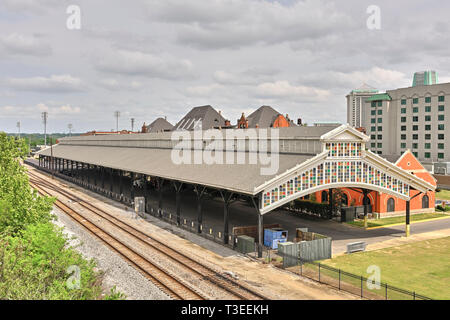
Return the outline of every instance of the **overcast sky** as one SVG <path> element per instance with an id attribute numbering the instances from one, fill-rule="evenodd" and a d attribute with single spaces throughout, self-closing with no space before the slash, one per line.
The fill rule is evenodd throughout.
<path id="1" fill-rule="evenodd" d="M 243 111 L 247 115 L 261 105 L 270 105 L 282 113 L 311 124 L 317 121 L 333 121 L 346 122 L 346 95 L 350 90 L 361 86 L 364 82 L 381 90 L 411 86 L 413 72 L 430 69 L 438 71 L 440 82 L 450 82 L 450 50 L 449 1 L 392 1 L 360 0 L 344 1 L 307 0 L 303 1 L 209 0 L 0 0 L 0 131 L 16 132 L 16 122 L 21 120 L 22 132 L 43 132 L 41 112 L 49 111 L 48 132 L 68 132 L 67 125 L 72 122 L 75 132 L 94 130 L 109 130 L 115 127 L 114 110 L 121 110 L 120 129 L 130 129 L 130 118 L 135 118 L 137 127 L 164 115 L 173 125 L 194 106 L 212 105 L 234 124 Z M 81 10 L 81 30 L 69 30 L 65 24 L 69 16 L 66 12 L 68 5 L 78 5 Z M 367 7 L 376 4 L 381 10 L 381 30 L 367 29 Z"/>

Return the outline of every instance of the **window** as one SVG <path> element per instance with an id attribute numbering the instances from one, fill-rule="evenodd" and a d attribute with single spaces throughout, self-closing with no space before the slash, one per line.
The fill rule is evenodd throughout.
<path id="1" fill-rule="evenodd" d="M 343 193 L 341 196 L 341 200 L 342 206 L 347 207 L 348 205 L 348 198 L 347 194 Z"/>
<path id="2" fill-rule="evenodd" d="M 401 117 L 401 122 L 406 122 L 406 117 Z"/>
<path id="3" fill-rule="evenodd" d="M 417 159 L 418 155 L 418 152 L 413 152 L 413 154 Z"/>
<path id="4" fill-rule="evenodd" d="M 422 198 L 422 208 L 429 208 L 429 197 L 426 195 L 425 194 Z"/>
<path id="5" fill-rule="evenodd" d="M 406 126 L 401 126 L 401 131 L 406 131 Z"/>
<path id="6" fill-rule="evenodd" d="M 438 153 L 438 159 L 444 159 L 444 153 Z"/>
<path id="7" fill-rule="evenodd" d="M 376 143 L 371 143 L 371 147 L 374 148 L 376 147 Z"/>
<path id="8" fill-rule="evenodd" d="M 378 123 L 382 123 L 382 118 L 378 118 L 377 121 Z M 443 118 L 443 115 L 442 116 Z"/>
<path id="9" fill-rule="evenodd" d="M 380 126 L 378 126 L 377 130 L 380 131 L 382 131 L 382 127 Z"/>
<path id="10" fill-rule="evenodd" d="M 377 138 L 378 140 L 382 140 L 382 135 L 378 135 Z"/>
<path id="11" fill-rule="evenodd" d="M 376 110 L 371 110 L 371 115 L 376 115 Z"/>
<path id="12" fill-rule="evenodd" d="M 414 131 L 418 131 L 418 125 L 413 125 L 412 130 Z"/>
<path id="13" fill-rule="evenodd" d="M 424 154 L 425 158 L 429 159 L 431 156 L 430 152 L 425 152 Z"/>
<path id="14" fill-rule="evenodd" d="M 408 100 L 404 99 L 401 99 L 401 105 L 406 105 L 406 101 Z"/>
<path id="15" fill-rule="evenodd" d="M 388 199 L 387 204 L 387 212 L 394 212 L 395 210 L 395 201 L 392 197 Z"/>
<path id="16" fill-rule="evenodd" d="M 406 143 L 401 143 L 401 148 L 406 148 Z"/>
<path id="17" fill-rule="evenodd" d="M 444 134 L 438 134 L 438 140 L 444 140 Z"/>
<path id="18" fill-rule="evenodd" d="M 377 153 L 378 155 L 382 155 L 382 151 L 377 151 Z"/>
<path id="19" fill-rule="evenodd" d="M 376 135 L 371 135 L 371 139 L 374 140 L 376 139 Z"/>
<path id="20" fill-rule="evenodd" d="M 418 140 L 418 134 L 413 134 L 412 138 L 413 136 L 413 140 Z"/>
<path id="21" fill-rule="evenodd" d="M 426 106 L 425 108 L 425 112 L 431 112 L 431 106 Z"/>
<path id="22" fill-rule="evenodd" d="M 406 108 L 401 108 L 401 113 L 404 114 L 406 113 Z"/>
<path id="23" fill-rule="evenodd" d="M 376 131 L 376 127 L 374 126 L 372 126 L 371 129 L 371 131 Z"/>
<path id="24" fill-rule="evenodd" d="M 378 106 L 382 106 L 382 101 L 378 101 L 378 105 L 377 103 Z"/>
<path id="25" fill-rule="evenodd" d="M 445 100 L 445 96 L 439 96 L 438 99 L 439 102 L 444 102 Z"/>
<path id="26" fill-rule="evenodd" d="M 380 109 L 377 111 L 378 115 L 382 115 L 382 109 Z"/>
<path id="27" fill-rule="evenodd" d="M 430 115 L 426 115 L 425 117 L 425 121 L 431 121 L 431 116 Z"/>
<path id="28" fill-rule="evenodd" d="M 328 192 L 326 191 L 322 191 L 321 195 L 321 199 L 322 203 L 324 202 L 328 202 Z"/>
<path id="29" fill-rule="evenodd" d="M 444 115 L 438 115 L 438 121 L 444 121 Z"/>
<path id="30" fill-rule="evenodd" d="M 372 101 L 371 104 L 372 107 L 376 107 L 376 101 Z"/>
<path id="31" fill-rule="evenodd" d="M 418 143 L 413 143 L 412 146 L 413 149 L 418 149 Z"/>
<path id="32" fill-rule="evenodd" d="M 418 113 L 419 112 L 419 108 L 417 107 L 413 107 L 413 113 Z"/>
<path id="33" fill-rule="evenodd" d="M 431 103 L 431 97 L 425 97 L 425 103 Z"/>
<path id="34" fill-rule="evenodd" d="M 419 118 L 418 116 L 414 116 L 413 118 L 413 122 L 418 122 Z"/>
<path id="35" fill-rule="evenodd" d="M 438 130 L 444 130 L 445 127 L 444 124 L 438 124 Z"/>
<path id="36" fill-rule="evenodd" d="M 425 129 L 426 131 L 430 131 L 431 129 L 431 125 L 425 125 Z"/>
<path id="37" fill-rule="evenodd" d="M 445 110 L 445 106 L 443 105 L 439 105 L 438 107 L 438 111 L 444 111 Z"/>
<path id="38" fill-rule="evenodd" d="M 376 119 L 375 118 L 371 118 L 371 123 L 376 123 Z"/>
<path id="39" fill-rule="evenodd" d="M 377 146 L 377 148 L 382 148 L 382 143 L 378 143 Z"/>
<path id="40" fill-rule="evenodd" d="M 431 140 L 431 134 L 425 134 L 425 140 Z"/>
<path id="41" fill-rule="evenodd" d="M 420 99 L 416 98 L 413 98 L 413 104 L 418 104 L 418 100 Z"/>
<path id="42" fill-rule="evenodd" d="M 431 143 L 425 143 L 425 149 L 431 149 Z"/>
<path id="43" fill-rule="evenodd" d="M 406 134 L 402 134 L 401 136 L 401 140 L 406 140 Z"/>
<path id="44" fill-rule="evenodd" d="M 442 143 L 438 143 L 438 149 L 444 149 L 444 144 Z"/>

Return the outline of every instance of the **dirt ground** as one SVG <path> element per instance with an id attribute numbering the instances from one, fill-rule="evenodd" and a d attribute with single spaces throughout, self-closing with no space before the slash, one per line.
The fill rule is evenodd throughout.
<path id="1" fill-rule="evenodd" d="M 337 290 L 333 288 L 293 274 L 291 273 L 238 254 L 224 257 L 170 232 L 166 230 L 141 219 L 134 218 L 133 212 L 117 202 L 112 205 L 105 202 L 106 201 L 112 203 L 111 199 L 106 199 L 99 195 L 83 189 L 68 182 L 55 178 L 54 182 L 69 189 L 79 197 L 105 210 L 121 219 L 125 222 L 151 235 L 159 240 L 163 240 L 168 245 L 192 256 L 198 257 L 198 260 L 208 264 L 215 269 L 224 272 L 232 272 L 242 281 L 270 299 L 285 300 L 296 299 L 301 300 L 305 299 L 310 300 L 322 299 L 333 300 L 338 300 L 359 299 L 356 296 Z M 27 166 L 30 171 L 50 180 L 50 177 L 29 166 Z"/>

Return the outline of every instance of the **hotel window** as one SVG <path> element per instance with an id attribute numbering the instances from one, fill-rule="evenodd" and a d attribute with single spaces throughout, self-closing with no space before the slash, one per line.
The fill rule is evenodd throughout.
<path id="1" fill-rule="evenodd" d="M 439 96 L 438 99 L 439 102 L 444 102 L 445 100 L 445 96 Z"/>
<path id="2" fill-rule="evenodd" d="M 376 119 L 374 118 L 372 118 L 371 121 L 371 123 L 376 123 Z"/>
<path id="3" fill-rule="evenodd" d="M 377 146 L 377 148 L 382 148 L 382 143 L 378 143 Z"/>
<path id="4" fill-rule="evenodd" d="M 445 110 L 445 106 L 443 105 L 439 105 L 438 107 L 438 111 L 444 111 Z"/>
<path id="5" fill-rule="evenodd" d="M 431 112 L 431 106 L 425 106 L 425 112 Z"/>
<path id="6" fill-rule="evenodd" d="M 401 117 L 401 122 L 406 122 L 406 117 Z"/>
<path id="7" fill-rule="evenodd" d="M 438 121 L 444 121 L 444 115 L 438 115 Z"/>
<path id="8" fill-rule="evenodd" d="M 412 137 L 413 140 L 418 140 L 418 134 L 413 134 Z"/>
<path id="9" fill-rule="evenodd" d="M 425 149 L 431 149 L 431 144 L 429 143 L 425 143 Z"/>
<path id="10" fill-rule="evenodd" d="M 380 126 L 378 126 L 377 130 L 380 131 L 382 131 L 382 127 Z"/>
<path id="11" fill-rule="evenodd" d="M 417 158 L 418 157 L 418 153 L 417 152 L 413 152 L 413 155 Z"/>
<path id="12" fill-rule="evenodd" d="M 444 146 L 446 146 L 442 143 L 438 143 L 438 149 L 444 149 Z"/>
<path id="13" fill-rule="evenodd" d="M 382 115 L 382 109 L 380 109 L 377 111 L 378 115 Z"/>
<path id="14" fill-rule="evenodd" d="M 406 140 L 406 134 L 402 134 L 401 136 L 401 140 Z"/>
<path id="15" fill-rule="evenodd" d="M 438 130 L 444 130 L 445 127 L 444 124 L 438 124 Z"/>
<path id="16" fill-rule="evenodd" d="M 371 110 L 371 115 L 376 115 L 376 110 Z"/>
<path id="17" fill-rule="evenodd" d="M 439 159 L 443 159 L 444 157 L 444 153 L 438 153 L 438 157 Z"/>
<path id="18" fill-rule="evenodd" d="M 418 149 L 418 143 L 413 143 L 412 146 L 413 149 Z"/>
<path id="19" fill-rule="evenodd" d="M 382 135 L 378 135 L 377 139 L 380 140 L 382 140 Z"/>
<path id="20" fill-rule="evenodd" d="M 438 134 L 438 140 L 444 140 L 445 136 L 444 138 L 444 134 Z"/>
<path id="21" fill-rule="evenodd" d="M 406 131 L 406 126 L 401 126 L 401 131 Z"/>
<path id="22" fill-rule="evenodd" d="M 426 131 L 430 131 L 431 129 L 431 125 L 425 125 L 425 129 Z"/>
<path id="23" fill-rule="evenodd" d="M 413 118 L 413 122 L 418 122 L 419 118 L 418 116 L 414 116 Z"/>
<path id="24" fill-rule="evenodd" d="M 401 113 L 404 114 L 406 113 L 406 108 L 401 108 Z"/>
<path id="25" fill-rule="evenodd" d="M 426 115 L 425 117 L 425 121 L 431 121 L 431 116 L 430 115 Z"/>
<path id="26" fill-rule="evenodd" d="M 418 98 L 413 98 L 413 104 L 418 104 Z"/>
<path id="27" fill-rule="evenodd" d="M 413 131 L 418 131 L 418 125 L 413 125 L 412 128 Z"/>
<path id="28" fill-rule="evenodd" d="M 376 139 L 376 135 L 371 135 L 371 139 L 374 140 Z"/>
<path id="29" fill-rule="evenodd" d="M 371 147 L 374 148 L 376 147 L 376 143 L 371 143 Z"/>
<path id="30" fill-rule="evenodd" d="M 425 152 L 425 158 L 430 158 L 431 154 L 430 156 L 430 152 Z"/>
<path id="31" fill-rule="evenodd" d="M 372 101 L 371 104 L 372 107 L 376 107 L 376 101 Z"/>
<path id="32" fill-rule="evenodd" d="M 425 134 L 425 140 L 431 140 L 431 134 Z"/>
<path id="33" fill-rule="evenodd" d="M 376 131 L 376 127 L 374 126 L 372 126 L 371 129 L 371 131 Z"/>
<path id="34" fill-rule="evenodd" d="M 382 123 L 382 118 L 378 118 L 377 121 L 378 123 Z"/>
<path id="35" fill-rule="evenodd" d="M 431 97 L 425 97 L 425 103 L 431 103 Z"/>
<path id="36" fill-rule="evenodd" d="M 382 101 L 378 101 L 378 106 L 382 107 L 380 106 L 382 106 Z"/>
<path id="37" fill-rule="evenodd" d="M 401 99 L 401 105 L 406 105 L 406 101 L 408 100 L 404 99 Z"/>
<path id="38" fill-rule="evenodd" d="M 417 107 L 413 107 L 413 113 L 418 113 L 419 112 L 419 108 Z"/>
<path id="39" fill-rule="evenodd" d="M 406 148 L 406 143 L 401 143 L 401 148 Z"/>

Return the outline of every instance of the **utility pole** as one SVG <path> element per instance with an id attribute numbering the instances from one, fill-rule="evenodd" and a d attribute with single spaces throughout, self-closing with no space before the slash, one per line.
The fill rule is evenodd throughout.
<path id="1" fill-rule="evenodd" d="M 18 121 L 16 127 L 17 125 L 18 131 L 18 136 L 19 140 L 21 136 L 21 129 L 20 131 L 21 125 L 20 121 Z"/>
<path id="2" fill-rule="evenodd" d="M 116 118 L 116 132 L 119 133 L 119 121 L 120 113 L 119 111 L 115 111 L 114 114 L 114 115 Z"/>
<path id="3" fill-rule="evenodd" d="M 73 126 L 70 122 L 68 125 L 69 132 L 69 136 L 72 136 L 72 130 Z"/>
<path id="4" fill-rule="evenodd" d="M 135 118 L 131 118 L 131 131 L 134 132 L 134 128 Z"/>
<path id="5" fill-rule="evenodd" d="M 54 165 L 53 150 L 52 145 L 53 147 L 52 138 L 50 135 L 51 152 L 51 169 L 52 179 L 54 179 Z"/>
<path id="6" fill-rule="evenodd" d="M 45 146 L 47 146 L 47 136 L 46 131 L 48 115 L 48 112 L 42 112 L 42 118 L 44 126 L 44 136 Z"/>

